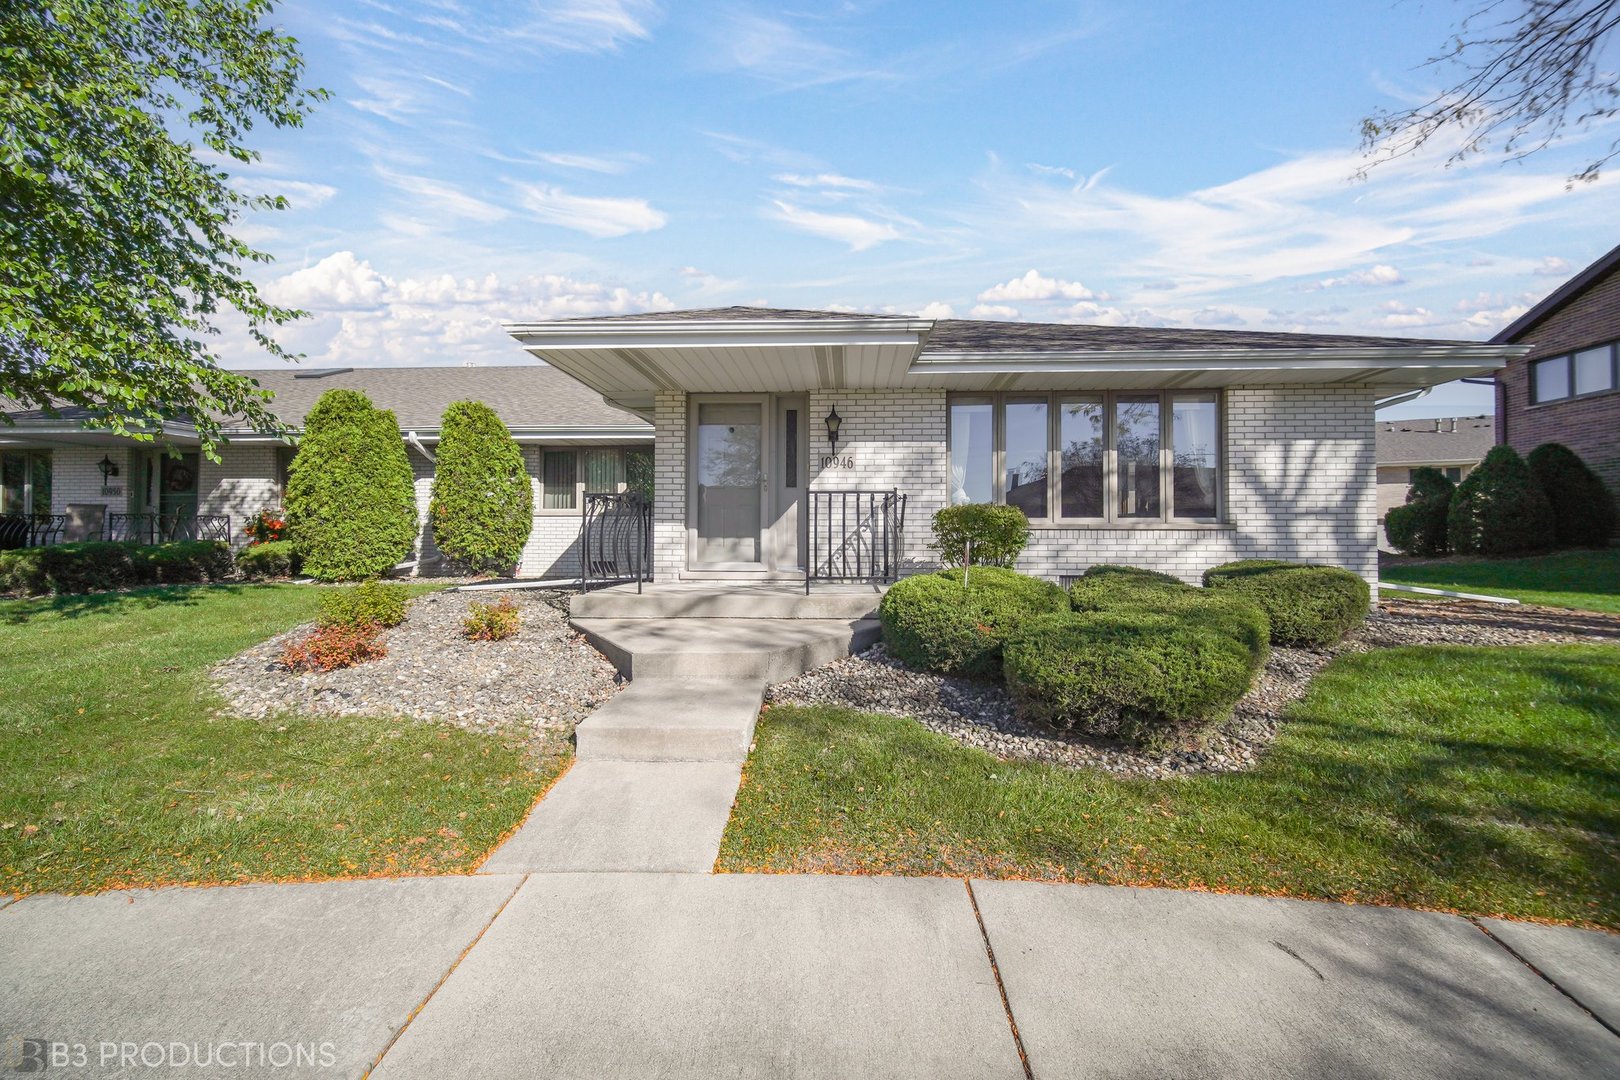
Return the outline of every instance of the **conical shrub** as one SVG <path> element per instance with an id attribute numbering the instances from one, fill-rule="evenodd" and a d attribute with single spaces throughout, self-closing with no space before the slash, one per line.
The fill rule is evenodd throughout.
<path id="1" fill-rule="evenodd" d="M 1444 555 L 1448 548 L 1448 514 L 1455 486 L 1440 470 L 1432 467 L 1421 467 L 1412 470 L 1409 488 L 1404 505 L 1391 508 L 1385 516 L 1385 534 L 1391 545 L 1400 552 L 1420 556 Z"/>
<path id="2" fill-rule="evenodd" d="M 1460 554 L 1507 555 L 1550 549 L 1554 540 L 1551 505 L 1522 458 L 1509 446 L 1498 444 L 1454 491 L 1448 515 L 1448 538 L 1453 551 Z"/>
<path id="3" fill-rule="evenodd" d="M 377 577 L 411 554 L 418 529 L 413 475 L 393 412 L 377 409 L 364 393 L 346 388 L 324 392 L 307 417 L 305 431 L 289 470 L 286 504 L 287 534 L 303 561 L 303 571 L 321 580 L 358 580 Z"/>
<path id="4" fill-rule="evenodd" d="M 435 543 L 445 558 L 476 573 L 509 573 L 519 561 L 533 525 L 533 494 L 520 448 L 494 410 L 479 401 L 452 402 L 443 415 L 429 515 Z"/>
<path id="5" fill-rule="evenodd" d="M 1533 449 L 1526 458 L 1531 474 L 1546 495 L 1552 507 L 1555 541 L 1558 547 L 1600 547 L 1606 545 L 1615 529 L 1616 509 L 1613 497 L 1601 478 L 1573 451 L 1560 443 L 1546 443 Z"/>

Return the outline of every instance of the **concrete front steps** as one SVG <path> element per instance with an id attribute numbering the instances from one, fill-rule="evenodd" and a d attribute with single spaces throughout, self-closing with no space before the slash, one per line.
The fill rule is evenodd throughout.
<path id="1" fill-rule="evenodd" d="M 764 683 L 748 680 L 680 679 L 635 681 L 586 719 L 576 729 L 576 756 L 582 761 L 632 761 L 655 762 L 704 761 L 741 763 L 747 756 L 763 697 Z"/>
<path id="2" fill-rule="evenodd" d="M 740 618 L 675 618 L 659 619 L 574 619 L 573 624 L 631 680 L 718 679 L 756 682 L 762 685 L 784 681 L 822 664 L 868 647 L 879 639 L 880 629 L 876 619 Z"/>

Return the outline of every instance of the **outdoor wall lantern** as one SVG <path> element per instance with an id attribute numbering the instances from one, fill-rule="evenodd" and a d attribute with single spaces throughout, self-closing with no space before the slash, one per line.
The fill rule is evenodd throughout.
<path id="1" fill-rule="evenodd" d="M 112 477 L 119 475 L 119 467 L 105 453 L 103 459 L 96 464 L 103 477 L 104 484 Z"/>
<path id="2" fill-rule="evenodd" d="M 841 418 L 836 411 L 836 407 L 834 405 L 825 419 L 830 447 L 835 454 L 841 422 Z"/>

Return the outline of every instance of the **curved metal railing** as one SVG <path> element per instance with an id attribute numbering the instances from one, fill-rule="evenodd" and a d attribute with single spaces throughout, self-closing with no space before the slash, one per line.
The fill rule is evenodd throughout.
<path id="1" fill-rule="evenodd" d="M 649 497 L 637 492 L 586 492 L 582 504 L 582 522 L 579 543 L 580 569 L 580 587 L 582 591 L 598 586 L 635 581 L 639 593 L 642 582 L 651 580 L 652 506 Z"/>

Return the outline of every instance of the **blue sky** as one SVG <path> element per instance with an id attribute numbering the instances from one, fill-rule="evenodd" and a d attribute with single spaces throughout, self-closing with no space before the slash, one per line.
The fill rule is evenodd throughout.
<path id="1" fill-rule="evenodd" d="M 1470 6 L 1453 3 L 1021 3 L 662 4 L 637 0 L 514 3 L 302 1 L 282 5 L 276 19 L 303 43 L 311 82 L 333 93 L 301 131 L 257 133 L 265 161 L 237 182 L 288 196 L 292 210 L 253 215 L 243 235 L 276 258 L 253 272 L 270 297 L 313 313 L 280 336 L 313 364 L 499 363 L 525 360 L 498 321 L 741 303 L 1051 321 L 1250 328 L 1484 339 L 1620 239 L 1620 198 L 1611 177 L 1567 191 L 1565 181 L 1606 131 L 1570 140 L 1522 163 L 1445 166 L 1445 149 L 1382 166 L 1357 182 L 1359 119 L 1373 109 L 1418 102 L 1440 85 L 1421 65 Z M 1387 416 L 1489 411 L 1489 390 L 1446 387 Z M 225 352 L 237 365 L 264 363 L 234 339 Z"/>

